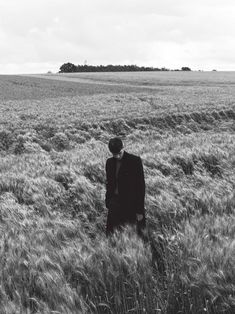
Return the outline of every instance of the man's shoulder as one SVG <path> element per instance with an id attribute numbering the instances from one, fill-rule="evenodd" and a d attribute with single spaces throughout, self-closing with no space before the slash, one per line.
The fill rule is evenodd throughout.
<path id="1" fill-rule="evenodd" d="M 113 157 L 109 157 L 111 158 L 107 158 L 106 163 L 107 164 L 111 163 L 113 161 Z"/>
<path id="2" fill-rule="evenodd" d="M 106 162 L 106 167 L 112 167 L 114 164 L 114 159 L 115 158 L 111 157 L 107 159 Z"/>
<path id="3" fill-rule="evenodd" d="M 130 160 L 128 161 L 138 162 L 141 158 L 139 156 L 129 153 L 125 152 L 126 155 L 126 159 Z"/>

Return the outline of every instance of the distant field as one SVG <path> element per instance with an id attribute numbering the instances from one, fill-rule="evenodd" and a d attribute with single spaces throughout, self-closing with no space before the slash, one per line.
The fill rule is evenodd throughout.
<path id="1" fill-rule="evenodd" d="M 80 79 L 85 81 L 111 83 L 136 85 L 139 86 L 149 86 L 147 87 L 156 86 L 190 86 L 205 85 L 209 86 L 214 85 L 235 85 L 235 72 L 168 72 L 159 72 L 133 72 L 91 73 L 70 73 L 50 74 L 45 76 L 52 77 L 62 79 Z"/>
<path id="2" fill-rule="evenodd" d="M 102 84 L 92 84 L 92 86 L 85 81 L 81 81 L 77 82 L 72 80 L 65 81 L 60 79 L 59 80 L 55 79 L 49 81 L 44 78 L 52 78 L 48 76 L 13 76 L 15 75 L 7 76 L 0 76 L 0 100 L 14 100 L 35 99 L 39 99 L 54 98 L 79 95 L 80 96 L 89 95 L 117 93 L 128 93 L 132 92 L 139 91 L 139 89 L 122 86 L 111 86 Z"/>
<path id="3" fill-rule="evenodd" d="M 175 314 L 222 313 L 233 314 L 235 310 L 235 97 L 235 74 L 226 72 L 153 72 L 147 73 L 112 73 L 52 74 L 25 76 L 0 76 L 0 270 L 0 313 L 82 313 L 87 314 L 164 313 Z M 104 205 L 105 183 L 105 162 L 109 154 L 107 147 L 108 139 L 113 136 L 122 136 L 127 150 L 142 156 L 146 181 L 147 243 L 137 239 L 132 230 L 128 229 L 121 235 L 117 234 L 111 242 L 104 238 L 107 211 Z"/>
<path id="4" fill-rule="evenodd" d="M 28 77 L 24 76 L 0 76 L 0 84 L 1 114 L 0 121 L 5 124 L 27 124 L 32 122 L 36 124 L 38 120 L 42 121 L 50 119 L 58 123 L 68 124 L 80 121 L 93 121 L 122 118 L 126 119 L 156 117 L 168 114 L 181 114 L 196 111 L 229 110 L 234 108 L 235 89 L 233 85 L 235 81 L 234 73 L 203 73 L 199 72 L 193 73 L 156 72 L 152 73 L 106 73 L 102 74 L 97 73 L 50 75 Z M 143 88 L 144 82 L 148 82 L 151 86 Z M 131 77 L 132 86 L 128 86 Z M 211 82 L 207 83 L 211 76 Z"/>
<path id="5" fill-rule="evenodd" d="M 48 98 L 79 95 L 79 96 L 100 94 L 121 93 L 144 92 L 152 93 L 159 92 L 167 94 L 174 92 L 171 88 L 175 88 L 179 92 L 186 87 L 194 93 L 194 89 L 200 93 L 200 90 L 217 95 L 221 92 L 229 94 L 234 92 L 235 76 L 235 72 L 143 72 L 136 73 L 130 72 L 128 73 L 81 73 L 59 74 L 50 74 L 25 76 L 16 76 L 12 75 L 6 76 L 0 76 L 0 99 L 4 100 L 13 99 L 19 100 L 22 99 L 43 99 Z M 49 79 L 50 83 L 44 79 Z"/>

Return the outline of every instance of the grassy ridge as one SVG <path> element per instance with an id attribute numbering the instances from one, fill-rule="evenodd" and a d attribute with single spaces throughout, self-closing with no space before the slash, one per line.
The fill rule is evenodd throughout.
<path id="1" fill-rule="evenodd" d="M 235 141 L 234 126 L 235 110 L 231 95 L 219 92 L 215 95 L 202 87 L 201 94 L 206 97 L 198 98 L 198 90 L 190 97 L 192 89 L 183 90 L 176 88 L 174 96 L 171 89 L 162 93 L 145 94 L 141 93 L 52 99 L 39 101 L 8 101 L 1 104 L 1 114 L 0 152 L 0 231 L 1 235 L 0 274 L 0 313 L 83 313 L 233 313 L 235 308 L 234 230 L 235 204 L 234 184 L 235 180 Z M 130 229 L 108 241 L 104 236 L 106 213 L 104 205 L 105 180 L 104 165 L 108 156 L 107 141 L 112 135 L 121 135 L 125 141 L 127 150 L 140 155 L 144 164 L 147 190 L 146 203 L 148 223 L 148 241 L 143 243 Z"/>
<path id="2" fill-rule="evenodd" d="M 81 97 L 77 96 L 71 97 L 50 98 L 41 100 L 25 100 L 17 101 L 9 100 L 0 103 L 1 114 L 0 119 L 0 132 L 1 138 L 0 145 L 3 151 L 20 151 L 23 142 L 33 142 L 34 146 L 39 145 L 43 150 L 48 150 L 61 144 L 61 149 L 73 147 L 92 138 L 106 140 L 112 134 L 128 135 L 135 129 L 145 129 L 162 130 L 173 129 L 183 133 L 188 132 L 187 128 L 193 130 L 214 128 L 223 121 L 231 124 L 231 128 L 233 128 L 235 105 L 233 101 L 234 90 L 227 90 L 227 94 L 215 89 L 201 88 L 193 92 L 191 88 L 185 89 L 177 87 L 174 91 L 170 89 L 150 94 L 139 93 L 125 94 L 112 94 Z"/>

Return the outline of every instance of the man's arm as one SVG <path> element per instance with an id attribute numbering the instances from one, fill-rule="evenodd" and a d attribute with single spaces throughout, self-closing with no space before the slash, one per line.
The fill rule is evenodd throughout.
<path id="1" fill-rule="evenodd" d="M 144 215 L 145 213 L 145 209 L 144 205 L 145 199 L 145 183 L 143 167 L 141 158 L 139 156 L 137 164 L 136 177 L 136 211 L 137 215 L 139 215 Z M 138 220 L 138 216 L 137 216 L 137 217 Z"/>
<path id="2" fill-rule="evenodd" d="M 111 188 L 110 183 L 109 170 L 108 161 L 107 159 L 105 168 L 106 170 L 106 187 L 105 202 L 106 208 L 107 208 L 110 206 L 108 205 L 109 203 L 111 192 Z"/>

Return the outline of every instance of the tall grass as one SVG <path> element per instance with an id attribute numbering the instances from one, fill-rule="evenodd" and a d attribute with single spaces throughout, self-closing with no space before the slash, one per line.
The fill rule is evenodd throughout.
<path id="1" fill-rule="evenodd" d="M 102 96 L 74 99 L 67 106 L 64 99 L 37 102 L 40 106 L 35 107 L 35 102 L 14 102 L 7 115 L 1 117 L 0 152 L 0 313 L 7 313 L 210 313 L 235 313 L 235 252 L 234 248 L 235 202 L 235 165 L 234 104 L 229 101 L 207 103 L 202 99 L 196 108 L 193 96 L 191 104 L 185 100 L 191 90 L 183 95 L 185 102 L 179 113 L 179 104 L 170 104 L 172 95 L 164 102 L 164 96 L 142 94 Z M 126 150 L 140 155 L 143 161 L 146 181 L 147 230 L 144 239 L 139 238 L 133 228 L 129 227 L 109 239 L 104 236 L 107 211 L 104 205 L 105 183 L 105 161 L 108 156 L 107 141 L 113 135 L 122 136 L 125 141 Z"/>

